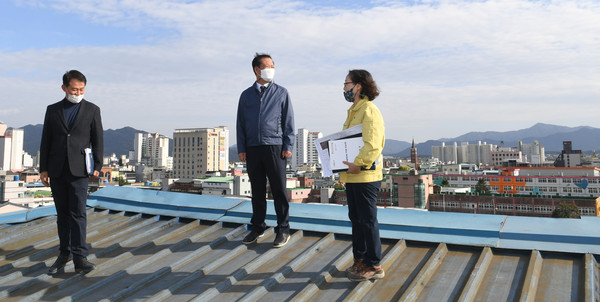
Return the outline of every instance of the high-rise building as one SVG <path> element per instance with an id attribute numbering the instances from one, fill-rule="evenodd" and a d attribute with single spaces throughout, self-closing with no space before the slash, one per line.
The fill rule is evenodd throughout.
<path id="1" fill-rule="evenodd" d="M 299 128 L 296 136 L 295 137 L 295 145 L 294 149 L 292 162 L 294 167 L 301 166 L 305 164 L 316 164 L 321 163 L 315 146 L 313 142 L 323 136 L 321 132 L 311 132 L 307 129 L 303 128 Z"/>
<path id="2" fill-rule="evenodd" d="M 23 153 L 24 129 L 16 129 L 10 128 L 6 130 L 4 127 L 0 127 L 0 132 L 2 132 L 2 135 L 0 135 L 0 170 L 23 171 Z M 6 125 L 4 124 L 0 124 L 0 126 Z"/>
<path id="3" fill-rule="evenodd" d="M 544 164 L 545 160 L 545 148 L 541 145 L 539 141 L 534 140 L 532 144 L 523 144 L 522 141 L 519 141 L 518 146 L 518 150 L 522 152 L 524 162 L 528 162 L 534 165 L 540 165 Z"/>
<path id="4" fill-rule="evenodd" d="M 130 157 L 130 161 L 134 163 L 141 163 L 143 154 L 147 153 L 146 152 L 147 146 L 147 140 L 150 135 L 149 133 L 136 133 L 134 136 L 134 147 L 132 152 L 132 156 Z"/>
<path id="5" fill-rule="evenodd" d="M 0 136 L 4 136 L 7 129 L 7 125 L 2 122 L 0 122 Z"/>
<path id="6" fill-rule="evenodd" d="M 432 146 L 432 157 L 438 158 L 442 163 L 447 164 L 467 163 L 481 165 L 488 165 L 492 163 L 491 152 L 496 146 L 492 144 L 488 144 L 479 140 L 477 144 L 470 144 L 467 142 L 462 142 L 460 146 L 455 142 L 451 145 L 447 146 L 443 141 L 441 146 Z"/>
<path id="7" fill-rule="evenodd" d="M 151 167 L 162 167 L 169 168 L 168 151 L 169 153 L 169 138 L 157 133 L 152 134 L 148 133 L 137 133 L 134 137 L 134 149 L 132 155 L 131 161 L 138 163 L 144 164 Z"/>
<path id="8" fill-rule="evenodd" d="M 11 136 L 12 138 L 10 170 L 13 171 L 23 171 L 23 155 L 24 133 L 24 129 L 19 129 L 11 128 L 6 131 L 6 136 Z"/>
<path id="9" fill-rule="evenodd" d="M 582 157 L 583 154 L 581 150 L 573 150 L 571 141 L 563 141 L 563 149 L 560 155 L 556 159 L 554 163 L 554 167 L 581 167 Z"/>
<path id="10" fill-rule="evenodd" d="M 176 129 L 173 136 L 173 176 L 176 178 L 195 178 L 203 175 L 208 172 L 225 171 L 229 171 L 229 129 L 225 126 L 219 126 L 221 127 L 209 128 Z"/>
<path id="11" fill-rule="evenodd" d="M 500 167 L 505 166 L 505 161 L 513 161 L 517 163 L 523 162 L 522 157 L 522 153 L 517 148 L 503 147 L 496 147 L 491 153 L 492 162 L 491 164 L 495 167 Z"/>
<path id="12" fill-rule="evenodd" d="M 11 156 L 12 142 L 12 137 L 2 136 L 0 136 L 0 170 L 9 171 L 10 169 Z"/>

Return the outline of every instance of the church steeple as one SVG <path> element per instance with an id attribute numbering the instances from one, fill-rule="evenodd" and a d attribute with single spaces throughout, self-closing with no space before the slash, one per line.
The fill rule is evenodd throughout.
<path id="1" fill-rule="evenodd" d="M 410 152 L 411 152 L 411 163 L 413 163 L 415 167 L 415 171 L 418 171 L 419 169 L 417 153 L 417 148 L 415 147 L 414 138 L 412 140 L 412 144 Z"/>

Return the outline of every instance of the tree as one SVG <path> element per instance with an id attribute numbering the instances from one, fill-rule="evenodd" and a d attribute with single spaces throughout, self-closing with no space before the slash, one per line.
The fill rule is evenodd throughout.
<path id="1" fill-rule="evenodd" d="M 449 183 L 447 179 L 443 179 L 441 183 L 441 186 L 444 187 L 448 186 L 449 184 Z"/>
<path id="2" fill-rule="evenodd" d="M 578 207 L 574 204 L 570 203 L 559 203 L 555 208 L 553 212 L 552 213 L 552 217 L 555 218 L 581 218 Z"/>
<path id="3" fill-rule="evenodd" d="M 118 182 L 120 187 L 121 186 L 128 185 L 129 184 L 127 180 L 122 176 L 122 175 L 118 177 Z"/>
<path id="4" fill-rule="evenodd" d="M 477 183 L 475 187 L 475 192 L 479 194 L 490 194 L 490 189 L 485 180 L 486 179 L 480 178 Z"/>

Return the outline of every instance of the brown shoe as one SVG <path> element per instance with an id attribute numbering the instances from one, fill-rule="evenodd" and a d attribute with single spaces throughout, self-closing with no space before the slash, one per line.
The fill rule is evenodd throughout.
<path id="1" fill-rule="evenodd" d="M 362 269 L 364 265 L 363 260 L 364 259 L 359 259 L 355 258 L 354 261 L 353 265 L 349 267 L 345 270 L 346 274 L 353 273 L 355 273 Z"/>
<path id="2" fill-rule="evenodd" d="M 348 273 L 347 278 L 353 281 L 362 281 L 369 280 L 382 279 L 385 275 L 383 268 L 380 265 L 376 266 L 370 266 L 364 265 L 362 269 L 355 273 Z"/>

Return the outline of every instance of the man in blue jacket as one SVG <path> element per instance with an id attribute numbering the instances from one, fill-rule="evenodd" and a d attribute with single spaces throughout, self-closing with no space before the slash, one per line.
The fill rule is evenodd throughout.
<path id="1" fill-rule="evenodd" d="M 274 247 L 283 247 L 288 241 L 290 236 L 289 219 L 289 203 L 286 191 L 286 167 L 287 159 L 291 157 L 294 140 L 294 119 L 292 105 L 288 92 L 285 88 L 274 83 L 273 78 L 275 70 L 273 61 L 270 55 L 257 53 L 252 62 L 252 66 L 256 79 L 252 86 L 243 91 L 239 100 L 237 116 L 237 144 L 239 159 L 246 163 L 251 185 L 253 214 L 251 220 L 251 231 L 243 240 L 243 244 L 251 244 L 262 236 L 267 227 L 265 223 L 266 211 L 266 179 L 268 178 L 274 201 L 274 205 L 277 217 L 276 237 L 274 241 Z"/>

